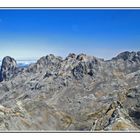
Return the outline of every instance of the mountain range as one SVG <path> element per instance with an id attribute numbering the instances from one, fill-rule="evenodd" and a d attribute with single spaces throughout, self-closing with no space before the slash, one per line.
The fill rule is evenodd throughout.
<path id="1" fill-rule="evenodd" d="M 62 57 L 55 56 L 52 54 L 42 57 L 37 61 L 23 67 L 18 64 L 15 59 L 8 56 L 4 57 L 2 61 L 0 73 L 0 131 L 94 131 L 140 131 L 140 52 L 130 52 L 126 51 L 119 54 L 115 57 L 109 60 L 106 60 L 84 54 L 77 55 L 71 52 L 64 60 Z"/>

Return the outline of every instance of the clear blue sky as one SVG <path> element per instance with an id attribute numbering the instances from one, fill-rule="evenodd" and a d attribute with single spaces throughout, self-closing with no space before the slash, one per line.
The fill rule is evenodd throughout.
<path id="1" fill-rule="evenodd" d="M 61 10 L 0 10 L 0 59 L 7 55 L 9 55 L 17 59 L 32 59 L 40 57 L 51 53 L 65 57 L 71 52 L 78 53 L 85 53 L 102 58 L 109 59 L 116 55 L 120 52 L 125 51 L 135 51 L 140 50 L 140 10 L 91 10 L 66 10 Z"/>

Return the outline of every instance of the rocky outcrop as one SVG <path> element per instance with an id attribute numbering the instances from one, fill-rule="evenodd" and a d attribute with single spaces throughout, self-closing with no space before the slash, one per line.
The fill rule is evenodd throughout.
<path id="1" fill-rule="evenodd" d="M 33 64 L 28 67 L 26 71 L 30 73 L 45 73 L 43 72 L 52 73 L 56 73 L 60 67 L 60 64 L 62 60 L 62 58 L 58 57 L 56 57 L 52 54 L 45 56 L 39 59 L 36 64 Z"/>
<path id="2" fill-rule="evenodd" d="M 7 56 L 3 58 L 1 68 L 1 72 L 0 70 L 1 75 L 0 78 L 1 76 L 1 81 L 5 80 L 5 81 L 9 80 L 16 74 L 17 70 L 17 64 L 15 59 L 8 56 Z"/>
<path id="3" fill-rule="evenodd" d="M 125 61 L 129 61 L 140 62 L 140 52 L 131 52 L 125 51 L 127 52 L 123 52 L 118 55 L 114 58 L 112 59 L 121 59 Z"/>
<path id="4" fill-rule="evenodd" d="M 3 82 L 0 83 L 0 131 L 11 130 L 22 130 L 26 131 L 35 130 L 42 130 L 46 131 L 49 130 L 53 131 L 57 130 L 82 131 L 139 131 L 140 129 L 140 77 L 140 52 L 124 52 L 110 60 L 105 61 L 105 60 L 83 54 L 78 55 L 71 53 L 64 59 L 50 54 L 41 58 L 34 64 L 29 65 L 28 67 L 19 72 L 19 68 L 17 68 L 16 61 L 9 57 L 3 58 L 3 64 L 1 68 Z"/>

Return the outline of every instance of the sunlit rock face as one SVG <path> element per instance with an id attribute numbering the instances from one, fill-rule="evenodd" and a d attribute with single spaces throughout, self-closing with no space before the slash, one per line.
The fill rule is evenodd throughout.
<path id="1" fill-rule="evenodd" d="M 41 57 L 37 62 L 26 67 L 21 70 L 14 59 L 10 57 L 5 57 L 2 62 L 1 71 L 0 96 L 0 131 L 23 131 L 21 130 L 28 131 L 34 130 L 38 131 L 42 130 L 47 131 L 62 131 L 105 131 L 140 131 L 140 65 L 140 52 L 123 52 L 110 60 L 105 61 L 105 60 L 83 54 L 78 54 L 70 53 L 65 59 L 55 56 L 52 54 Z"/>

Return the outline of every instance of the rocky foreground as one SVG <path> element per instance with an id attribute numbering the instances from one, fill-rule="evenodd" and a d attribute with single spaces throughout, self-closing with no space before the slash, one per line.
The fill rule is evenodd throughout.
<path id="1" fill-rule="evenodd" d="M 140 52 L 124 52 L 109 60 L 105 61 L 105 60 L 82 54 L 78 55 L 70 54 L 64 59 L 55 56 L 51 54 L 41 58 L 34 64 L 29 65 L 27 68 L 19 68 L 15 60 L 8 56 L 3 59 L 0 74 L 0 131 L 41 131 L 39 130 L 48 131 L 140 131 Z"/>

